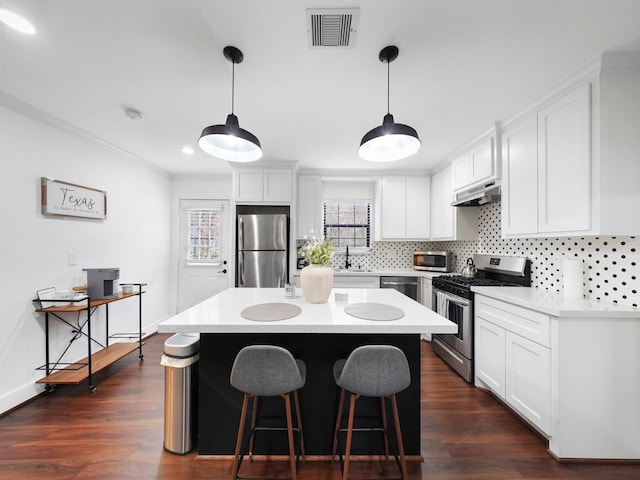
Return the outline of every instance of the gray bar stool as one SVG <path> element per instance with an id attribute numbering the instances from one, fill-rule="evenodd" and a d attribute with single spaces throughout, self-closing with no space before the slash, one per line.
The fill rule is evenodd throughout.
<path id="1" fill-rule="evenodd" d="M 399 457 L 394 451 L 394 456 L 404 480 L 408 479 L 403 444 L 396 399 L 396 394 L 407 388 L 411 382 L 410 370 L 405 354 L 398 347 L 387 345 L 369 345 L 356 348 L 347 358 L 336 361 L 333 368 L 334 379 L 341 390 L 334 436 L 332 458 L 336 457 L 338 434 L 346 431 L 346 442 L 344 458 L 340 455 L 343 479 L 348 478 L 356 400 L 361 396 L 374 397 L 380 397 L 381 405 L 382 428 L 362 428 L 355 431 L 369 431 L 382 432 L 385 440 L 385 456 L 388 461 L 388 440 L 385 398 L 390 398 L 394 420 Z M 350 402 L 347 429 L 340 428 L 345 395 L 346 391 L 350 392 Z"/>
<path id="2" fill-rule="evenodd" d="M 297 468 L 298 458 L 294 443 L 294 431 L 298 434 L 301 453 L 304 459 L 304 443 L 298 394 L 297 390 L 304 386 L 306 379 L 306 366 L 303 361 L 295 359 L 289 351 L 281 347 L 269 345 L 255 345 L 245 347 L 237 354 L 232 367 L 230 377 L 230 384 L 244 394 L 232 471 L 233 478 L 237 480 L 240 466 L 248 447 L 252 456 L 253 444 L 253 439 L 257 431 L 280 430 L 285 428 L 257 427 L 257 410 L 258 398 L 262 396 L 279 396 L 284 399 L 285 405 L 291 474 L 293 480 L 297 480 Z M 241 448 L 249 399 L 253 399 L 253 408 L 250 434 L 241 452 Z M 293 393 L 296 414 L 297 428 L 293 427 L 291 407 L 291 393 Z"/>

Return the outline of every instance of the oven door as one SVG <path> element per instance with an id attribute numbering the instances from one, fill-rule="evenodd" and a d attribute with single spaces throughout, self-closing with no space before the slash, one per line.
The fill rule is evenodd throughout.
<path id="1" fill-rule="evenodd" d="M 468 359 L 472 359 L 472 314 L 471 301 L 444 291 L 434 288 L 432 292 L 433 303 L 432 308 L 435 312 L 452 322 L 458 325 L 458 334 L 439 334 L 435 336 L 439 339 L 452 347 L 458 352 Z"/>

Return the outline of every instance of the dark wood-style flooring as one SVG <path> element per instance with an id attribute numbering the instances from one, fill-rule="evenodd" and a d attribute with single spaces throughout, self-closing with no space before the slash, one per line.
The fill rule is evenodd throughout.
<path id="1" fill-rule="evenodd" d="M 52 394 L 44 394 L 0 418 L 0 479 L 221 479 L 229 477 L 230 461 L 199 458 L 195 452 L 182 456 L 171 454 L 163 450 L 163 399 L 164 371 L 159 362 L 166 335 L 157 334 L 147 339 L 142 362 L 133 353 L 96 376 L 97 391 L 91 395 L 85 385 L 58 387 Z M 426 479 L 438 480 L 447 479 L 499 480 L 506 479 L 588 479 L 640 479 L 640 465 L 618 464 L 559 464 L 547 453 L 545 443 L 490 395 L 467 384 L 446 366 L 425 343 L 423 347 L 422 374 L 422 452 L 424 463 L 409 463 L 409 480 Z M 322 461 L 308 462 L 300 466 L 299 480 L 336 480 L 340 478 L 338 465 Z M 258 473 L 287 474 L 286 465 L 282 462 L 245 462 Z M 368 463 L 358 462 L 359 470 L 354 468 L 353 475 L 375 476 L 380 473 L 395 474 L 393 469 L 384 470 L 377 462 Z M 273 470 L 264 473 L 265 466 Z"/>

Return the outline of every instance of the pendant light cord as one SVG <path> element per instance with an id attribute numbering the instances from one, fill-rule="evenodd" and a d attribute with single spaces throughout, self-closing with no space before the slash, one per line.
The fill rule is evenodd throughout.
<path id="1" fill-rule="evenodd" d="M 390 112 L 390 63 L 391 62 L 387 61 L 388 72 L 387 85 L 387 114 L 391 113 Z"/>
<path id="2" fill-rule="evenodd" d="M 234 114 L 234 106 L 235 86 L 235 61 L 232 61 L 232 90 L 231 109 L 231 113 Z"/>

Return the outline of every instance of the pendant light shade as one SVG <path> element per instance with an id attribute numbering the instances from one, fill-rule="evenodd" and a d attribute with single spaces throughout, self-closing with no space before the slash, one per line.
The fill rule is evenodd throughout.
<path id="1" fill-rule="evenodd" d="M 224 57 L 233 63 L 232 76 L 232 112 L 227 117 L 226 124 L 208 126 L 202 131 L 198 144 L 203 151 L 213 156 L 232 162 L 251 162 L 260 159 L 263 154 L 260 142 L 257 137 L 248 131 L 239 127 L 238 117 L 234 113 L 234 80 L 235 64 L 243 62 L 243 53 L 235 47 L 228 46 L 223 49 Z"/>
<path id="2" fill-rule="evenodd" d="M 382 124 L 366 133 L 362 139 L 358 152 L 360 157 L 368 161 L 383 162 L 399 160 L 415 154 L 421 148 L 421 142 L 415 129 L 407 125 L 394 122 L 393 115 L 389 113 L 389 64 L 397 58 L 399 50 L 394 46 L 386 46 L 379 54 L 380 61 L 387 63 L 388 69 L 387 111 Z"/>

